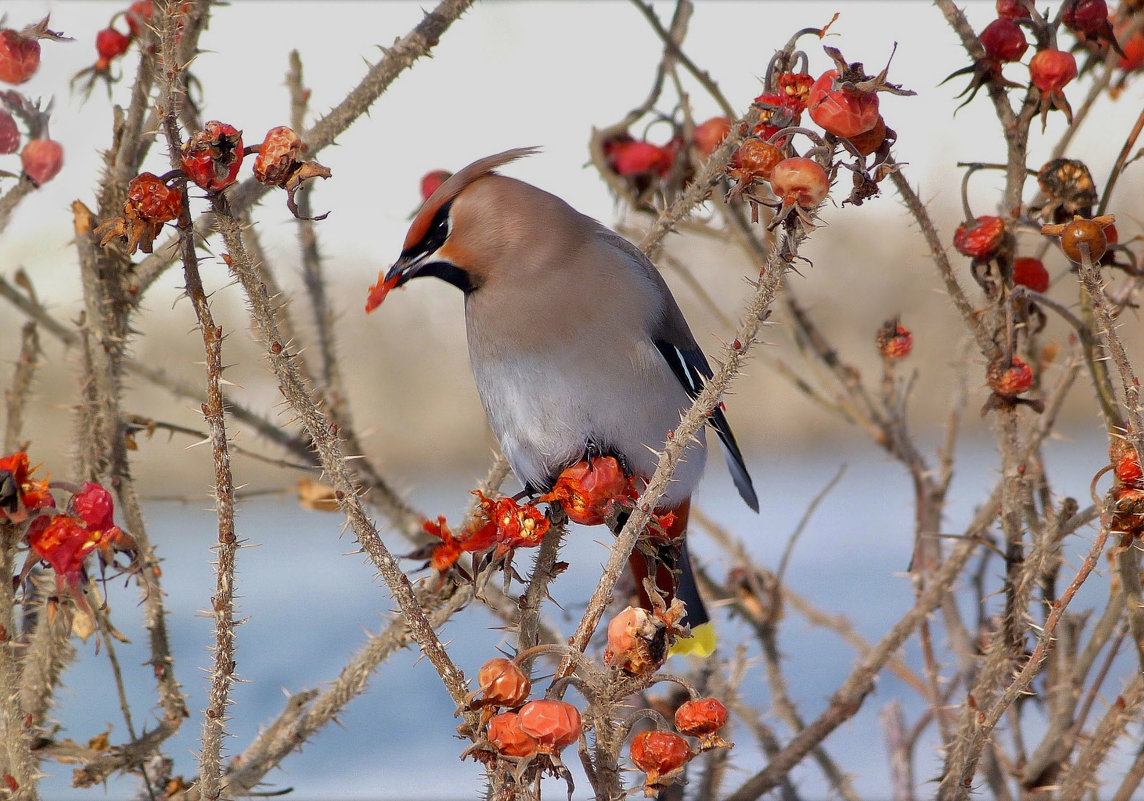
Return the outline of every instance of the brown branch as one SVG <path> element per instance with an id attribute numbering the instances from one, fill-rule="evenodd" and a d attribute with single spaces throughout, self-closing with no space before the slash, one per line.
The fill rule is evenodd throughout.
<path id="1" fill-rule="evenodd" d="M 36 323 L 28 320 L 22 328 L 20 351 L 10 387 L 5 390 L 6 414 L 4 444 L 4 453 L 9 454 L 19 449 L 19 442 L 23 427 L 24 416 L 31 393 L 31 389 L 40 354 L 40 346 Z"/>

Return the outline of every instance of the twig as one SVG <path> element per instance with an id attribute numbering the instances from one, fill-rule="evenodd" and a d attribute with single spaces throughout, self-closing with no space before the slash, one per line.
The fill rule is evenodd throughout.
<path id="1" fill-rule="evenodd" d="M 4 453 L 9 454 L 19 449 L 19 442 L 23 427 L 23 420 L 31 392 L 31 388 L 40 355 L 40 346 L 36 323 L 28 320 L 22 328 L 20 352 L 10 388 L 5 390 L 6 414 L 4 445 Z"/>

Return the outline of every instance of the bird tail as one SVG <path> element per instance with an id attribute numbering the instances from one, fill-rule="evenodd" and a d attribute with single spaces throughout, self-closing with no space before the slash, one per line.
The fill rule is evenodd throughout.
<path id="1" fill-rule="evenodd" d="M 634 550 L 629 560 L 629 565 L 635 579 L 641 607 L 651 610 L 653 606 L 644 584 L 644 579 L 650 576 L 653 566 L 655 586 L 668 604 L 676 597 L 685 605 L 684 623 L 691 629 L 691 637 L 677 640 L 671 650 L 671 654 L 688 654 L 698 656 L 708 656 L 714 651 L 716 637 L 713 626 L 699 593 L 685 539 L 691 505 L 689 498 L 673 509 L 665 510 L 675 517 L 665 531 L 665 538 L 671 545 L 660 550 L 664 558 L 649 557 L 638 549 Z"/>

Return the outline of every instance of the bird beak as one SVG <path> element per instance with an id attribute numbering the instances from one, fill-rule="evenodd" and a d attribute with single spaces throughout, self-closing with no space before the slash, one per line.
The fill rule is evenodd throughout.
<path id="1" fill-rule="evenodd" d="M 379 272 L 378 281 L 374 286 L 370 288 L 365 309 L 367 313 L 371 312 L 381 304 L 391 290 L 400 286 L 416 276 L 430 254 L 423 253 L 414 258 L 400 258 L 386 271 Z"/>

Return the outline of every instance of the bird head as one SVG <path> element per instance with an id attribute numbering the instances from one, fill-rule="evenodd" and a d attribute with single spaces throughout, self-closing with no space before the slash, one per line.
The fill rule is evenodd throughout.
<path id="1" fill-rule="evenodd" d="M 451 176 L 425 201 L 413 220 L 407 233 L 400 256 L 392 266 L 380 272 L 377 282 L 370 290 L 366 306 L 367 313 L 380 305 L 390 291 L 419 276 L 436 276 L 468 293 L 476 288 L 483 279 L 478 251 L 483 243 L 482 231 L 494 230 L 503 235 L 504 226 L 481 217 L 491 213 L 493 204 L 474 202 L 466 203 L 463 197 L 476 183 L 502 165 L 536 152 L 539 148 L 528 147 L 513 149 L 477 160 Z"/>

